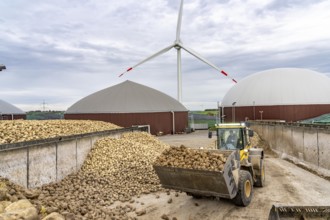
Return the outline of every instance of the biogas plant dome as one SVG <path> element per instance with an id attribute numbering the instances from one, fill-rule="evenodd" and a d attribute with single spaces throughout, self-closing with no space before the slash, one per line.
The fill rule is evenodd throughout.
<path id="1" fill-rule="evenodd" d="M 330 78 L 324 75 L 314 71 L 306 69 L 292 68 L 278 68 L 259 72 L 251 75 L 243 79 L 228 91 L 222 101 L 222 106 L 227 107 L 234 106 L 263 106 L 286 105 L 305 105 L 326 104 L 330 104 Z"/>
<path id="2" fill-rule="evenodd" d="M 188 111 L 182 104 L 173 98 L 163 93 L 149 87 L 127 80 L 127 81 L 108 88 L 102 90 L 92 94 L 80 100 L 70 107 L 65 114 L 86 113 L 133 113 L 158 112 L 181 111 Z"/>

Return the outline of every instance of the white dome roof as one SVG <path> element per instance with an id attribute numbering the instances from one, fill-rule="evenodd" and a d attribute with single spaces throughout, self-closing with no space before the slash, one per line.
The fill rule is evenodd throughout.
<path id="1" fill-rule="evenodd" d="M 288 105 L 317 104 L 330 104 L 330 78 L 317 72 L 305 69 L 293 68 L 280 68 L 276 69 L 271 69 L 253 74 L 243 79 L 230 89 L 224 97 L 222 101 L 222 106 L 232 106 L 233 103 L 236 102 L 235 106 L 253 106 Z"/>
<path id="2" fill-rule="evenodd" d="M 0 101 L 0 114 L 12 114 L 16 115 L 19 114 L 19 115 L 23 114 L 25 115 L 26 113 L 20 109 L 13 105 L 5 101 L 1 100 Z"/>
<path id="3" fill-rule="evenodd" d="M 155 112 L 184 111 L 188 111 L 182 104 L 173 98 L 161 92 L 146 86 L 136 83 L 127 80 L 127 81 L 94 93 L 80 100 L 71 106 L 65 113 L 68 114 L 91 113 L 138 113 Z"/>

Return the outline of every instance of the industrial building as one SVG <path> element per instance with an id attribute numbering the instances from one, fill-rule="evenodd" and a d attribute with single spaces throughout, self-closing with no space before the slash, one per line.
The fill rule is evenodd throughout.
<path id="1" fill-rule="evenodd" d="M 9 120 L 22 119 L 26 119 L 26 113 L 20 109 L 13 105 L 5 101 L 1 100 L 0 101 L 0 120 Z"/>
<path id="2" fill-rule="evenodd" d="M 123 127 L 129 127 L 139 125 L 149 125 L 151 134 L 170 134 L 184 132 L 188 125 L 188 110 L 179 102 L 173 98 L 161 92 L 149 87 L 130 81 L 127 81 L 94 93 L 80 100 L 67 109 L 64 115 L 64 119 L 80 119 L 99 120 L 113 123 Z"/>
<path id="3" fill-rule="evenodd" d="M 324 75 L 314 71 L 306 69 L 292 68 L 278 68 L 264 71 L 253 74 L 243 79 L 229 90 L 222 100 L 222 114 L 225 122 L 242 121 L 247 119 L 254 120 L 282 120 L 288 122 L 294 122 L 319 116 L 323 114 L 330 113 L 330 78 Z"/>

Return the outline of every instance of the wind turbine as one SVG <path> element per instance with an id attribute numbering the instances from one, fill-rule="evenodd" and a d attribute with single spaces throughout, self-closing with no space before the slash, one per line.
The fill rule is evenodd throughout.
<path id="1" fill-rule="evenodd" d="M 119 75 L 119 77 L 123 76 L 125 73 L 130 71 L 140 65 L 166 52 L 173 48 L 177 49 L 177 98 L 179 102 L 182 102 L 182 82 L 181 61 L 181 49 L 183 49 L 203 62 L 207 64 L 221 73 L 227 77 L 229 77 L 234 83 L 238 82 L 233 78 L 229 76 L 226 72 L 216 66 L 212 63 L 201 56 L 191 49 L 183 45 L 180 38 L 181 24 L 182 18 L 183 0 L 181 0 L 180 8 L 178 18 L 176 34 L 176 39 L 173 44 L 172 44 L 165 48 L 152 55 L 141 61 L 135 65 L 129 68 L 124 72 Z"/>

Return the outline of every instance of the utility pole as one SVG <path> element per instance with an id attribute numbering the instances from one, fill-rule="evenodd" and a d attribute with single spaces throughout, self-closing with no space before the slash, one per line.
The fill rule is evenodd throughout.
<path id="1" fill-rule="evenodd" d="M 43 112 L 45 112 L 46 107 L 46 103 L 44 99 L 42 105 Z"/>
<path id="2" fill-rule="evenodd" d="M 2 64 L 0 64 L 0 71 L 7 69 L 6 68 L 6 66 Z M 0 120 L 2 120 L 3 119 L 2 114 L 0 111 Z"/>

